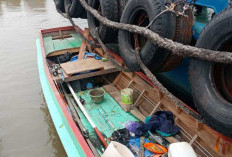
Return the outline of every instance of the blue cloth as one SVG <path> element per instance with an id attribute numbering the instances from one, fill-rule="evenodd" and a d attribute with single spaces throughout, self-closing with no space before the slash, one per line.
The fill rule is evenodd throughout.
<path id="1" fill-rule="evenodd" d="M 94 53 L 90 53 L 86 51 L 85 54 L 84 59 L 87 59 L 89 57 L 95 58 L 97 60 L 101 60 L 102 58 L 102 57 Z M 78 60 L 78 55 L 76 55 L 72 57 L 70 61 L 73 62 Z"/>
<path id="2" fill-rule="evenodd" d="M 140 138 L 133 138 L 135 139 L 130 139 L 128 145 L 127 143 L 128 148 L 133 147 L 133 149 L 134 149 L 138 152 L 139 152 L 140 144 Z M 144 148 L 144 157 L 151 157 L 151 156 L 155 154 L 153 153 L 148 150 Z M 150 141 L 146 139 L 144 139 L 144 143 L 150 143 Z M 138 155 L 134 154 L 136 156 L 134 157 L 138 157 Z"/>
<path id="3" fill-rule="evenodd" d="M 85 55 L 84 59 L 87 59 L 88 57 L 92 57 L 96 59 L 97 60 L 101 60 L 102 58 L 102 57 L 94 53 L 92 53 L 86 52 Z"/>
<path id="4" fill-rule="evenodd" d="M 72 57 L 70 61 L 73 62 L 78 60 L 78 56 L 76 55 Z"/>
<path id="5" fill-rule="evenodd" d="M 172 112 L 166 111 L 159 111 L 154 114 L 156 115 L 151 116 L 147 122 L 141 125 L 136 129 L 135 134 L 135 135 L 139 137 L 145 135 L 147 132 L 148 131 L 154 132 L 159 131 L 165 134 L 169 135 L 173 135 L 179 132 L 180 130 L 180 128 L 174 125 L 174 120 Z"/>

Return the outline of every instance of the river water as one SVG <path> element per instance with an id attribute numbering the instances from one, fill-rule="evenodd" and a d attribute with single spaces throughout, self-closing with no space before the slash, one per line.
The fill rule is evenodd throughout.
<path id="1" fill-rule="evenodd" d="M 0 83 L 0 157 L 31 157 L 29 156 L 37 157 L 66 156 L 65 152 L 57 134 L 52 121 L 45 101 L 43 97 L 42 90 L 40 85 L 37 66 L 36 49 L 35 41 L 41 29 L 57 27 L 70 25 L 69 22 L 56 12 L 53 0 L 0 0 L 0 72 L 1 76 Z M 80 20 L 79 21 L 83 27 L 86 23 L 86 21 Z"/>

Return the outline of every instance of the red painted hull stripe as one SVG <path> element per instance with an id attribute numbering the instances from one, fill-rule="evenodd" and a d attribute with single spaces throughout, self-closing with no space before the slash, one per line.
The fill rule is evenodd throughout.
<path id="1" fill-rule="evenodd" d="M 57 100 L 60 106 L 62 111 L 63 111 L 64 115 L 67 120 L 68 123 L 76 138 L 76 139 L 81 146 L 86 155 L 86 156 L 90 157 L 94 157 L 94 156 L 91 150 L 85 140 L 80 131 L 77 127 L 67 108 L 65 103 L 62 99 L 55 85 L 51 75 L 47 66 L 46 60 L 46 56 L 43 42 L 42 31 L 43 33 L 50 32 L 60 30 L 60 29 L 56 28 L 58 29 L 53 29 L 45 30 L 41 31 L 40 36 L 40 42 L 42 50 L 43 61 L 45 72 L 47 76 L 47 78 L 50 84 L 54 94 L 55 94 Z M 73 29 L 73 27 L 67 27 L 67 29 Z M 66 30 L 65 28 L 64 30 Z"/>

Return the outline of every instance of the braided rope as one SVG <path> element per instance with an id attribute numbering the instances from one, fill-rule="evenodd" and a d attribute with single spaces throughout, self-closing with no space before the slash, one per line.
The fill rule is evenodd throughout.
<path id="1" fill-rule="evenodd" d="M 87 5 L 89 4 L 84 3 L 82 4 L 82 0 L 79 0 L 83 6 L 85 7 L 84 4 L 86 4 L 86 11 L 88 7 L 90 8 L 88 11 L 92 11 L 93 16 L 96 12 L 99 15 L 95 15 L 97 16 L 104 21 L 106 20 L 106 23 L 110 22 L 108 23 L 110 24 L 106 25 L 114 28 L 120 28 L 125 30 L 127 29 L 127 27 L 130 32 L 138 33 L 140 31 L 139 29 L 145 30 L 143 31 L 145 32 L 140 34 L 145 35 L 147 34 L 146 38 L 147 37 L 153 41 L 157 42 L 161 47 L 162 44 L 164 48 L 168 47 L 168 42 L 174 43 L 169 48 L 171 49 L 169 50 L 174 50 L 174 52 L 179 51 L 179 50 L 175 44 L 179 45 L 177 44 L 183 45 L 181 44 L 165 38 L 160 37 L 159 35 L 145 28 L 136 26 L 134 25 L 123 24 L 117 23 L 119 25 L 114 25 L 116 22 L 109 21 L 109 20 L 105 18 L 100 16 L 97 12 L 96 10 L 92 9 Z M 136 52 L 136 57 L 138 62 L 142 69 L 148 77 L 154 84 L 154 85 L 158 87 L 163 94 L 164 94 L 186 113 L 192 116 L 199 121 L 199 122 L 204 123 L 204 121 L 200 115 L 196 113 L 191 110 L 182 102 L 178 99 L 161 84 L 157 79 L 144 64 L 141 59 L 139 54 L 139 50 L 137 47 Z M 106 47 L 101 40 L 98 33 L 98 29 L 96 29 L 96 30 L 93 35 L 94 35 L 97 40 L 100 44 L 110 61 L 120 70 L 128 72 L 131 70 L 126 68 L 125 68 L 118 64 L 110 55 Z M 182 51 L 186 51 L 186 47 L 180 50 Z M 195 51 L 196 50 L 200 50 L 197 48 L 193 47 Z M 197 53 L 202 53 L 198 51 Z"/>
<path id="2" fill-rule="evenodd" d="M 133 33 L 139 34 L 144 36 L 151 40 L 152 42 L 156 43 L 160 46 L 169 50 L 174 54 L 185 57 L 193 57 L 198 58 L 204 60 L 222 63 L 232 63 L 232 54 L 231 52 L 221 51 L 217 51 L 200 48 L 195 47 L 187 45 L 184 45 L 180 43 L 172 41 L 172 40 L 165 38 L 163 38 L 156 33 L 148 29 L 134 25 L 127 24 L 115 22 L 111 21 L 106 18 L 101 16 L 96 10 L 89 6 L 87 2 L 84 1 L 86 0 L 79 0 L 82 6 L 97 19 L 103 24 L 109 27 L 117 29 L 125 30 L 130 32 Z"/>

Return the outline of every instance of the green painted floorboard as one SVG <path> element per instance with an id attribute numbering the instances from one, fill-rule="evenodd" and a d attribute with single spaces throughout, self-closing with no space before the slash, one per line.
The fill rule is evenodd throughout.
<path id="1" fill-rule="evenodd" d="M 44 42 L 44 44 L 46 55 L 47 55 L 55 51 L 56 51 L 72 48 L 76 48 L 81 46 L 81 44 L 82 40 L 78 34 L 72 34 L 73 37 L 69 38 L 60 39 L 52 40 L 52 37 L 51 36 L 45 37 L 43 38 Z"/>
<path id="2" fill-rule="evenodd" d="M 85 100 L 85 102 L 84 106 L 88 113 L 91 117 L 93 121 L 100 131 L 106 135 L 109 138 L 114 131 L 114 130 L 109 124 L 106 120 L 105 117 L 106 116 L 117 129 L 121 129 L 124 128 L 124 124 L 128 121 L 139 121 L 138 119 L 129 113 L 126 113 L 114 99 L 106 92 L 104 98 L 103 102 L 99 104 L 94 104 L 91 100 L 90 96 L 89 95 L 89 90 L 86 91 L 76 94 L 79 95 L 81 93 L 81 97 Z M 84 126 L 89 132 L 91 136 L 96 136 L 95 132 L 94 131 L 84 115 L 83 115 L 81 111 L 79 109 L 78 113 Z M 104 116 L 100 113 L 104 113 Z"/>
<path id="3" fill-rule="evenodd" d="M 48 55 L 50 53 L 55 51 L 54 45 L 52 39 L 52 38 L 50 35 L 49 37 L 45 37 L 43 38 L 44 44 L 46 55 Z"/>

